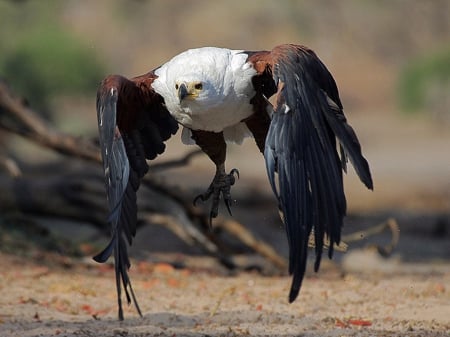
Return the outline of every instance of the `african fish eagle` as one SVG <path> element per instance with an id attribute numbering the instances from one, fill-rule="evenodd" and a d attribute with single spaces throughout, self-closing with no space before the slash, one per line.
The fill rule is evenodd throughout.
<path id="1" fill-rule="evenodd" d="M 210 219 L 216 217 L 221 197 L 229 210 L 231 202 L 230 189 L 238 172 L 235 168 L 227 173 L 225 166 L 227 140 L 239 143 L 247 136 L 253 136 L 259 149 L 264 155 L 269 181 L 276 197 L 286 230 L 289 246 L 289 273 L 293 275 L 288 301 L 293 302 L 299 293 L 306 266 L 309 234 L 313 231 L 315 242 L 315 272 L 319 269 L 325 236 L 329 239 L 329 258 L 333 253 L 333 244 L 339 244 L 346 207 L 342 172 L 346 170 L 347 158 L 351 161 L 360 179 L 370 189 L 374 188 L 369 167 L 363 155 L 356 134 L 346 120 L 336 84 L 331 74 L 312 50 L 300 45 L 284 44 L 267 51 L 247 51 L 210 47 L 186 50 L 161 66 L 143 75 L 130 79 L 117 75 L 109 76 L 102 81 L 97 96 L 98 129 L 110 212 L 109 218 L 112 228 L 112 239 L 106 248 L 93 259 L 104 263 L 114 252 L 119 311 L 119 319 L 123 319 L 121 296 L 122 282 L 129 305 L 132 300 L 141 315 L 127 272 L 130 266 L 126 243 L 131 244 L 136 232 L 137 213 L 136 194 L 140 181 L 149 169 L 147 161 L 164 152 L 164 142 L 177 132 L 179 125 L 183 126 L 182 141 L 187 144 L 196 143 L 216 165 L 216 173 L 210 185 L 204 193 L 196 197 L 194 201 L 211 199 Z M 275 94 L 276 98 L 274 106 L 267 100 Z"/>

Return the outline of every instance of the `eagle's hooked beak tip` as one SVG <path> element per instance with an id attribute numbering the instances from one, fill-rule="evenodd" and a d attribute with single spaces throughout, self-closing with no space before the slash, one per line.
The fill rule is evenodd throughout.
<path id="1" fill-rule="evenodd" d="M 188 97 L 188 91 L 187 86 L 183 83 L 179 85 L 178 92 L 178 97 L 180 101 L 181 102 L 187 95 Z"/>

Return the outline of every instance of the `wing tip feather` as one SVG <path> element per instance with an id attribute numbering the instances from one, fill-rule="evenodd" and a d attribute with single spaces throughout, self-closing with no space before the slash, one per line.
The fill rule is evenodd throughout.
<path id="1" fill-rule="evenodd" d="M 292 285 L 289 294 L 288 299 L 289 303 L 293 303 L 297 298 L 299 294 L 301 286 L 301 280 L 299 285 L 295 284 Z"/>

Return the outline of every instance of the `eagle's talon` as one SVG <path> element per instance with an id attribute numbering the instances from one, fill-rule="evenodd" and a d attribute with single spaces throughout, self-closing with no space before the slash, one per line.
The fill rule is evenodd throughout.
<path id="1" fill-rule="evenodd" d="M 210 214 L 210 223 L 212 223 L 212 219 L 217 217 L 219 212 L 218 209 L 219 209 L 220 197 L 222 195 L 225 204 L 228 211 L 230 215 L 232 215 L 231 208 L 232 201 L 230 192 L 231 188 L 235 183 L 236 177 L 239 178 L 239 171 L 236 169 L 232 169 L 229 174 L 219 171 L 215 176 L 212 182 L 206 191 L 202 194 L 200 194 L 194 198 L 193 203 L 195 207 L 200 199 L 203 202 L 208 201 L 212 196 Z"/>
<path id="2" fill-rule="evenodd" d="M 210 212 L 209 221 L 209 225 L 211 229 L 212 227 L 212 222 L 213 218 L 216 218 L 218 214 L 217 213 L 217 212 L 212 211 Z"/>
<path id="3" fill-rule="evenodd" d="M 235 174 L 238 179 L 240 178 L 239 170 L 235 168 L 234 168 L 230 171 L 229 176 L 232 176 L 234 179 Z M 234 185 L 234 181 L 233 179 L 233 183 Z"/>
<path id="4" fill-rule="evenodd" d="M 212 190 L 208 189 L 205 193 L 197 195 L 194 199 L 193 201 L 193 205 L 196 206 L 197 206 L 197 203 L 200 199 L 203 202 L 207 200 L 208 200 L 212 193 Z"/>
<path id="5" fill-rule="evenodd" d="M 231 198 L 224 198 L 224 202 L 230 215 L 231 216 L 232 216 L 231 205 Z"/>

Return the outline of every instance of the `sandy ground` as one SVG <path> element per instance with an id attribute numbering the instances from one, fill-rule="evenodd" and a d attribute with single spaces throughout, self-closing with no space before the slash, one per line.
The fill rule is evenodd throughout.
<path id="1" fill-rule="evenodd" d="M 450 264 L 405 264 L 394 261 L 376 264 L 379 259 L 368 250 L 348 255 L 341 265 L 326 262 L 319 274 L 309 273 L 298 300 L 291 305 L 287 303 L 287 294 L 290 281 L 288 277 L 265 277 L 255 273 L 241 273 L 237 276 L 225 276 L 204 268 L 175 269 L 167 264 L 160 263 L 136 262 L 132 271 L 134 285 L 144 316 L 139 318 L 132 306 L 125 309 L 126 320 L 122 322 L 117 320 L 115 291 L 111 266 L 98 267 L 82 261 L 65 260 L 64 266 L 50 266 L 46 263 L 31 262 L 27 259 L 0 254 L 0 336 L 30 337 L 35 336 L 448 336 L 450 332 Z M 368 268 L 361 265 L 357 273 L 345 266 L 365 263 Z"/>

